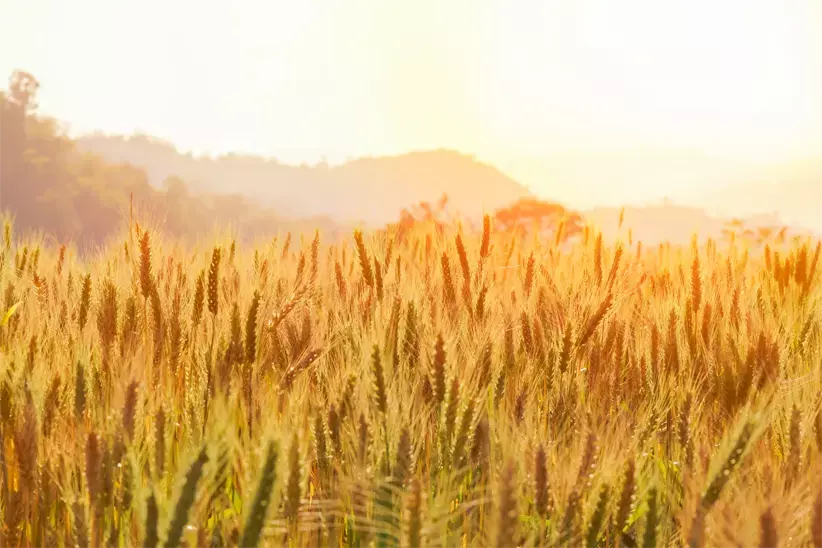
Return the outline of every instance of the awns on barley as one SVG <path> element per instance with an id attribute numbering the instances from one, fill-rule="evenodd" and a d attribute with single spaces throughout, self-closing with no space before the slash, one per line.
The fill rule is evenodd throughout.
<path id="1" fill-rule="evenodd" d="M 578 236 L 569 224 L 546 239 L 495 231 L 489 215 L 480 227 L 427 224 L 362 232 L 335 241 L 312 231 L 256 246 L 221 238 L 195 248 L 143 227 L 95 255 L 76 255 L 62 246 L 21 239 L 9 229 L 2 271 L 0 338 L 0 545 L 223 546 L 552 546 L 737 545 L 822 546 L 822 382 L 819 378 L 822 302 L 818 240 L 768 240 L 765 253 L 743 242 L 701 241 L 685 246 L 614 242 L 591 227 Z"/>

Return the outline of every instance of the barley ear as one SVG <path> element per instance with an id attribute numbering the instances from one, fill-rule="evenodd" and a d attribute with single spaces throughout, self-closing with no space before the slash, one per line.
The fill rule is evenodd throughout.
<path id="1" fill-rule="evenodd" d="M 78 420 L 81 419 L 85 410 L 86 402 L 86 389 L 85 370 L 83 365 L 78 361 L 75 375 L 74 406 L 75 416 Z"/>
<path id="2" fill-rule="evenodd" d="M 700 504 L 702 509 L 707 513 L 717 501 L 724 487 L 728 482 L 735 468 L 740 464 L 746 448 L 751 439 L 753 432 L 753 423 L 746 423 L 743 428 L 735 444 L 721 468 L 716 475 L 703 495 Z"/>
<path id="3" fill-rule="evenodd" d="M 442 335 L 438 333 L 435 345 L 433 362 L 432 367 L 432 372 L 434 399 L 436 405 L 438 406 L 442 404 L 445 398 L 445 368 L 446 354 Z"/>
<path id="4" fill-rule="evenodd" d="M 379 262 L 375 256 L 374 261 L 374 267 L 375 285 L 377 300 L 382 302 L 383 294 L 383 278 L 382 269 Z"/>
<path id="5" fill-rule="evenodd" d="M 87 274 L 83 279 L 81 292 L 80 305 L 77 318 L 78 318 L 78 325 L 81 331 L 84 328 L 87 322 L 90 305 L 91 289 L 92 283 L 90 274 Z"/>
<path id="6" fill-rule="evenodd" d="M 157 478 L 161 478 L 164 473 L 165 467 L 165 422 L 166 424 L 165 412 L 162 405 L 159 410 L 156 412 L 154 420 L 155 424 L 155 473 Z"/>
<path id="7" fill-rule="evenodd" d="M 691 300 L 694 312 L 700 311 L 702 296 L 702 283 L 700 269 L 700 264 L 698 251 L 695 247 L 694 251 L 694 255 L 691 267 Z"/>
<path id="8" fill-rule="evenodd" d="M 155 548 L 159 542 L 158 531 L 158 526 L 159 512 L 157 503 L 153 490 L 149 496 L 147 502 L 145 533 L 144 543 L 143 544 L 144 548 Z"/>
<path id="9" fill-rule="evenodd" d="M 385 417 L 387 410 L 387 398 L 384 371 L 381 359 L 379 346 L 374 344 L 371 357 L 372 365 L 371 370 L 373 378 L 374 388 L 374 395 L 373 393 L 374 402 L 379 412 Z"/>
<path id="10" fill-rule="evenodd" d="M 410 488 L 410 496 L 408 512 L 409 516 L 408 521 L 408 535 L 407 548 L 416 548 L 422 546 L 421 537 L 421 490 L 418 478 L 412 478 Z"/>
<path id="11" fill-rule="evenodd" d="M 221 257 L 221 247 L 215 247 L 212 252 L 212 256 L 208 273 L 207 288 L 207 303 L 209 312 L 215 316 L 218 312 L 218 306 L 219 302 L 218 295 L 219 273 L 219 269 Z"/>
<path id="12" fill-rule="evenodd" d="M 598 495 L 597 502 L 594 512 L 590 519 L 586 539 L 586 546 L 592 548 L 597 548 L 600 531 L 604 521 L 610 489 L 608 485 L 603 485 L 600 490 Z"/>
<path id="13" fill-rule="evenodd" d="M 368 450 L 369 432 L 368 424 L 365 417 L 364 413 L 361 413 L 359 417 L 358 432 L 358 454 L 360 462 L 364 465 L 366 462 Z"/>
<path id="14" fill-rule="evenodd" d="M 631 507 L 635 486 L 635 481 L 634 477 L 635 471 L 635 461 L 632 459 L 627 463 L 624 475 L 623 485 L 618 503 L 614 524 L 615 531 L 618 533 L 624 529 L 631 511 Z"/>
<path id="15" fill-rule="evenodd" d="M 641 546 L 641 548 L 655 548 L 657 545 L 656 531 L 658 523 L 657 492 L 656 487 L 652 487 L 648 495 L 648 509 L 646 521 L 646 525 Z"/>
<path id="16" fill-rule="evenodd" d="M 810 527 L 812 544 L 813 548 L 822 548 L 822 490 L 819 491 L 812 507 Z"/>
<path id="17" fill-rule="evenodd" d="M 515 466 L 513 461 L 509 461 L 505 466 L 500 479 L 499 494 L 499 513 L 497 527 L 495 546 L 504 547 L 518 546 L 516 537 L 517 513 L 517 496 L 515 492 Z"/>
<path id="18" fill-rule="evenodd" d="M 535 486 L 535 504 L 538 515 L 545 520 L 548 515 L 549 494 L 548 489 L 547 467 L 546 463 L 547 459 L 544 445 L 540 443 L 537 449 L 535 456 L 534 482 Z"/>
<path id="19" fill-rule="evenodd" d="M 769 507 L 761 514 L 759 519 L 760 527 L 760 548 L 777 548 L 778 544 L 778 536 L 776 528 L 776 523 L 771 509 Z"/>
<path id="20" fill-rule="evenodd" d="M 367 251 L 363 239 L 362 231 L 358 230 L 354 230 L 354 235 L 358 256 L 364 282 L 370 288 L 374 288 L 374 279 Z"/>
<path id="21" fill-rule="evenodd" d="M 752 422 L 747 422 L 740 433 L 734 446 L 720 469 L 703 494 L 693 520 L 688 538 L 688 545 L 693 548 L 704 546 L 705 526 L 705 519 L 709 511 L 717 501 L 724 487 L 728 482 L 734 470 L 740 463 L 748 444 L 751 440 L 753 432 L 753 426 Z"/>
<path id="22" fill-rule="evenodd" d="M 452 451 L 452 466 L 456 469 L 462 466 L 466 459 L 465 451 L 474 421 L 475 403 L 475 399 L 469 399 L 463 411 L 458 431 L 457 432 Z"/>
<path id="23" fill-rule="evenodd" d="M 204 275 L 201 271 L 197 278 L 195 289 L 194 300 L 192 308 L 192 333 L 196 332 L 196 329 L 201 319 L 203 311 L 205 299 L 205 286 Z"/>
<path id="24" fill-rule="evenodd" d="M 286 489 L 286 497 L 284 509 L 286 519 L 293 525 L 297 520 L 300 503 L 301 489 L 299 440 L 297 434 L 295 433 L 292 440 L 289 452 L 288 469 L 288 475 Z"/>
<path id="25" fill-rule="evenodd" d="M 480 256 L 482 260 L 488 257 L 490 253 L 490 243 L 491 223 L 490 216 L 486 213 L 483 217 L 483 230 L 480 251 Z"/>
<path id="26" fill-rule="evenodd" d="M 267 449 L 266 458 L 248 520 L 245 526 L 239 545 L 241 547 L 251 547 L 258 546 L 261 532 L 266 519 L 276 476 L 277 449 L 274 443 L 270 442 Z"/>
<path id="27" fill-rule="evenodd" d="M 165 548 L 173 548 L 181 545 L 183 530 L 188 520 L 189 512 L 195 501 L 197 485 L 202 475 L 204 467 L 208 460 L 205 447 L 203 447 L 198 456 L 187 471 L 184 484 L 174 509 L 173 514 L 166 537 Z"/>
<path id="28" fill-rule="evenodd" d="M 101 454 L 98 437 L 94 432 L 90 432 L 87 437 L 85 456 L 86 462 L 86 473 L 87 487 L 91 504 L 93 507 L 101 491 Z"/>
<path id="29" fill-rule="evenodd" d="M 246 354 L 245 359 L 248 364 L 252 364 L 256 361 L 257 353 L 257 342 L 258 320 L 260 301 L 260 295 L 259 291 L 255 291 L 253 295 L 251 304 L 247 316 L 245 330 L 245 344 Z"/>
<path id="30" fill-rule="evenodd" d="M 129 441 L 133 441 L 135 428 L 135 421 L 137 401 L 137 396 L 138 382 L 135 380 L 130 383 L 127 388 L 125 402 L 123 408 L 123 416 L 122 418 L 123 426 Z"/>
<path id="31" fill-rule="evenodd" d="M 152 256 L 149 231 L 144 231 L 140 241 L 140 285 L 141 293 L 144 299 L 149 299 L 151 295 L 153 285 L 152 264 L 151 266 Z"/>

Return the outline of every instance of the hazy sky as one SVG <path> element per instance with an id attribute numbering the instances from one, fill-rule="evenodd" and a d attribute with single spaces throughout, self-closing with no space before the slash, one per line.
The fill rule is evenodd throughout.
<path id="1" fill-rule="evenodd" d="M 538 191 L 546 184 L 539 164 L 547 156 L 569 150 L 684 149 L 737 160 L 780 161 L 822 152 L 822 2 L 818 0 L 567 0 L 550 1 L 432 0 L 225 1 L 205 0 L 1 0 L 0 5 L 0 74 L 22 67 L 41 80 L 41 110 L 69 123 L 72 134 L 97 130 L 124 133 L 140 130 L 172 141 L 182 149 L 207 152 L 242 151 L 276 156 L 292 163 L 440 147 L 456 148 L 494 163 Z M 626 199 L 647 196 L 650 182 L 623 182 Z"/>

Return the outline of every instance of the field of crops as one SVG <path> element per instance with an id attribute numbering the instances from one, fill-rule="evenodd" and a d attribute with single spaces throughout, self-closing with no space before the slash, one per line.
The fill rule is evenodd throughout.
<path id="1" fill-rule="evenodd" d="M 358 232 L 339 241 L 284 235 L 252 247 L 222 236 L 193 249 L 163 238 L 162 232 L 134 223 L 106 248 L 80 257 L 72 247 L 17 237 L 7 222 L 0 266 L 0 546 L 623 546 L 822 546 L 822 293 L 819 242 L 786 238 L 755 246 L 740 240 L 647 248 L 627 237 L 611 245 L 590 228 L 573 244 L 496 232 L 487 220 L 483 231 L 422 224 L 405 231 Z"/>

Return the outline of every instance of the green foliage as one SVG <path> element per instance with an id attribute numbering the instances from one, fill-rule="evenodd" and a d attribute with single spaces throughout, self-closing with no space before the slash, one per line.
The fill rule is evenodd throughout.
<path id="1" fill-rule="evenodd" d="M 140 211 L 147 212 L 154 224 L 162 223 L 165 233 L 192 241 L 216 229 L 215 220 L 228 224 L 241 236 L 248 240 L 260 233 L 295 228 L 296 224 L 282 220 L 272 212 L 239 195 L 207 195 L 190 193 L 184 181 L 176 177 L 168 178 L 162 188 L 152 187 L 144 170 L 133 165 L 108 163 L 98 156 L 79 150 L 75 142 L 63 133 L 56 121 L 38 114 L 36 100 L 39 83 L 31 74 L 16 72 L 11 77 L 8 91 L 0 91 L 0 175 L 0 193 L 3 210 L 14 214 L 17 229 L 26 232 L 42 231 L 63 241 L 74 241 L 84 247 L 101 244 L 125 228 L 124 219 Z"/>

